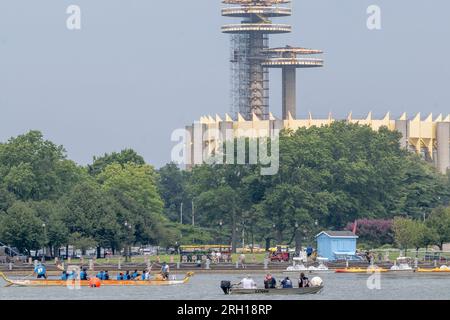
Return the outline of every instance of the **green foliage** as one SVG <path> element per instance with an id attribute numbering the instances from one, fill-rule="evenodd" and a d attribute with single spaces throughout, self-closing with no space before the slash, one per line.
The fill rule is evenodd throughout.
<path id="1" fill-rule="evenodd" d="M 431 243 L 439 246 L 442 251 L 443 247 L 443 244 L 450 242 L 450 207 L 444 208 L 445 207 L 440 207 L 433 210 L 426 223 L 429 228 L 433 231 L 430 237 L 431 239 Z"/>
<path id="2" fill-rule="evenodd" d="M 186 196 L 186 182 L 188 173 L 179 169 L 177 165 L 173 163 L 169 163 L 158 170 L 159 179 L 158 180 L 158 186 L 159 192 L 164 203 L 164 214 L 172 221 L 179 222 L 182 208 L 185 214 L 190 205 L 189 201 Z M 181 206 L 183 202 L 183 209 Z"/>
<path id="3" fill-rule="evenodd" d="M 422 247 L 425 247 L 433 243 L 435 235 L 434 230 L 430 228 L 424 223 L 420 221 L 407 218 L 396 217 L 393 223 L 393 227 L 395 238 L 396 243 L 400 249 L 405 249 L 405 253 L 408 248 L 414 248 L 417 250 Z"/>
<path id="4" fill-rule="evenodd" d="M 16 248 L 20 251 L 30 253 L 31 250 L 41 249 L 44 244 L 45 246 L 46 238 L 42 220 L 38 218 L 34 210 L 27 204 L 23 202 L 17 201 L 7 210 L 6 214 L 2 214 L 0 217 L 0 237 L 2 241 Z"/>
<path id="5" fill-rule="evenodd" d="M 106 154 L 101 157 L 94 157 L 93 165 L 88 165 L 88 170 L 89 174 L 93 175 L 97 175 L 103 171 L 106 167 L 112 164 L 118 164 L 123 165 L 131 163 L 138 165 L 144 165 L 145 163 L 144 158 L 131 149 L 124 149 L 120 153 L 114 152 L 110 154 Z"/>
<path id="6" fill-rule="evenodd" d="M 280 139 L 280 167 L 277 175 L 262 177 L 259 165 L 200 165 L 186 172 L 171 163 L 157 171 L 133 150 L 129 149 L 95 158 L 91 165 L 82 168 L 66 158 L 64 148 L 44 139 L 39 131 L 30 131 L 0 145 L 0 240 L 27 252 L 47 246 L 54 249 L 66 245 L 73 245 L 83 250 L 96 246 L 119 250 L 131 244 L 151 244 L 165 246 L 194 243 L 231 243 L 235 249 L 242 240 L 247 244 L 294 243 L 312 242 L 314 235 L 321 229 L 341 230 L 358 219 L 395 220 L 395 235 L 397 245 L 403 248 L 445 243 L 450 241 L 450 208 L 450 177 L 438 173 L 430 164 L 401 148 L 399 144 L 400 133 L 381 128 L 377 133 L 368 127 L 340 122 L 324 127 L 314 127 L 282 132 Z M 184 223 L 191 220 L 195 211 L 195 227 L 179 223 L 182 202 Z M 417 220 L 428 217 L 426 224 Z"/>
<path id="7" fill-rule="evenodd" d="M 13 193 L 18 199 L 27 200 L 55 199 L 71 189 L 72 184 L 79 180 L 82 175 L 82 170 L 72 162 L 66 159 L 64 148 L 44 139 L 42 135 L 39 131 L 31 131 L 26 134 L 11 139 L 6 143 L 0 145 L 0 181 L 0 186 Z"/>
<path id="8" fill-rule="evenodd" d="M 163 204 L 157 189 L 157 175 L 152 166 L 146 165 L 139 165 L 132 163 L 121 165 L 117 163 L 109 165 L 98 175 L 97 179 L 102 186 L 104 190 L 119 190 L 139 203 L 146 209 L 153 213 L 162 214 Z"/>
<path id="9" fill-rule="evenodd" d="M 369 127 L 339 122 L 326 127 L 301 128 L 296 131 L 283 131 L 280 138 L 280 170 L 276 176 L 261 176 L 258 166 L 239 165 L 211 166 L 197 166 L 186 177 L 185 193 L 197 203 L 196 219 L 202 227 L 217 229 L 218 220 L 224 220 L 224 228 L 235 242 L 239 235 L 232 230 L 245 228 L 248 235 L 260 242 L 269 239 L 289 243 L 296 231 L 293 225 L 298 224 L 303 238 L 311 239 L 317 230 L 314 222 L 318 222 L 319 228 L 337 230 L 343 229 L 345 225 L 358 219 L 391 219 L 400 215 L 418 218 L 440 205 L 447 204 L 450 193 L 448 177 L 440 175 L 431 165 L 402 149 L 399 144 L 400 133 L 381 128 L 377 133 Z"/>

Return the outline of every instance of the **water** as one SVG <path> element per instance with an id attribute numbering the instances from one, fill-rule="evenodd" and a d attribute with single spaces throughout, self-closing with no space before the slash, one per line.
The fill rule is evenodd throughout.
<path id="1" fill-rule="evenodd" d="M 450 274 L 380 274 L 380 289 L 370 290 L 367 285 L 369 275 L 363 274 L 337 274 L 331 273 L 319 275 L 324 281 L 325 287 L 322 293 L 316 295 L 294 296 L 244 296 L 249 300 L 267 299 L 282 300 L 290 299 L 295 300 L 358 300 L 362 299 L 375 300 L 381 299 L 386 300 L 450 300 Z M 0 280 L 0 300 L 40 299 L 59 300 L 75 300 L 79 299 L 88 300 L 102 299 L 109 300 L 155 300 L 159 299 L 180 300 L 215 300 L 219 299 L 230 300 L 242 300 L 243 296 L 225 296 L 219 287 L 221 280 L 229 280 L 235 283 L 241 279 L 242 274 L 203 274 L 195 275 L 188 284 L 170 287 L 102 287 L 97 289 L 85 288 L 78 290 L 73 290 L 63 287 L 32 288 L 16 287 L 5 288 Z M 263 273 L 252 275 L 258 286 L 262 286 Z M 284 274 L 274 274 L 277 280 L 281 279 Z M 370 281 L 371 286 L 375 286 L 378 282 Z M 183 278 L 180 274 L 177 278 Z"/>

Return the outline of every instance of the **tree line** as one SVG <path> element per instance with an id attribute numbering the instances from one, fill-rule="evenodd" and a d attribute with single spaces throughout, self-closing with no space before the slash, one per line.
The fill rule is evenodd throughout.
<path id="1" fill-rule="evenodd" d="M 406 218 L 417 221 L 448 205 L 450 197 L 450 185 L 448 175 L 440 175 L 431 165 L 400 147 L 400 134 L 383 128 L 376 132 L 368 127 L 338 122 L 326 127 L 283 131 L 280 137 L 280 170 L 276 176 L 261 176 L 259 165 L 201 165 L 186 172 L 171 162 L 158 170 L 145 162 L 142 156 L 130 149 L 94 157 L 92 163 L 86 166 L 81 166 L 67 158 L 65 148 L 45 139 L 40 131 L 31 131 L 0 144 L 0 241 L 17 248 L 26 254 L 44 247 L 57 256 L 59 248 L 70 245 L 83 251 L 89 248 L 110 248 L 115 252 L 132 245 L 156 245 L 170 247 L 182 244 L 201 243 L 232 244 L 234 249 L 244 244 L 272 245 L 285 243 L 299 245 L 311 243 L 314 235 L 321 229 L 341 230 L 357 219 L 385 219 Z"/>

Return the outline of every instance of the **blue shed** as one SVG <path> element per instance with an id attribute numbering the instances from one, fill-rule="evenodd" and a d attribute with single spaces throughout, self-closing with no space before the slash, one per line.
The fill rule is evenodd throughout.
<path id="1" fill-rule="evenodd" d="M 349 231 L 323 231 L 316 236 L 317 242 L 317 249 L 318 257 L 326 258 L 330 261 L 334 261 L 339 260 L 344 258 L 351 259 L 356 258 L 356 245 L 358 237 L 353 232 Z"/>

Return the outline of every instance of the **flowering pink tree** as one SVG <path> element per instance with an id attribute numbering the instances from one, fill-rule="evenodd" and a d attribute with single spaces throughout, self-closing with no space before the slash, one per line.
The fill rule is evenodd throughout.
<path id="1" fill-rule="evenodd" d="M 356 221 L 357 226 L 356 229 L 356 235 L 358 235 L 361 242 L 369 244 L 372 246 L 377 247 L 387 244 L 394 244 L 393 220 L 373 219 L 361 219 Z M 354 222 L 347 225 L 346 230 L 353 231 L 354 229 Z"/>

